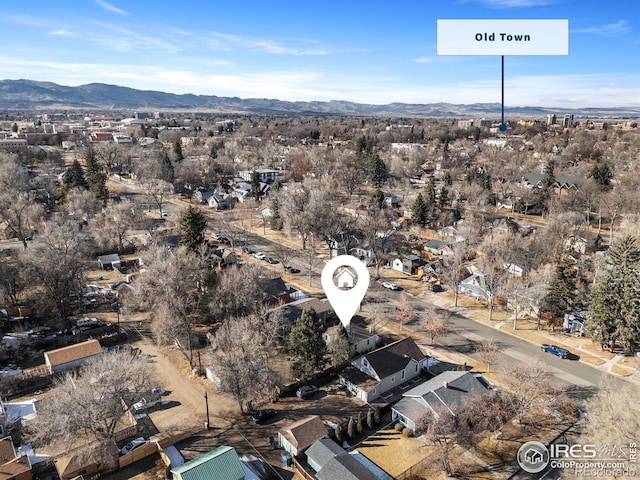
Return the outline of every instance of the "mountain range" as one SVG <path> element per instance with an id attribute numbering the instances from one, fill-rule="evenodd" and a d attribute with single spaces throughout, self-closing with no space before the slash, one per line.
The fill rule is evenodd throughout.
<path id="1" fill-rule="evenodd" d="M 407 117 L 473 117 L 483 116 L 498 117 L 501 111 L 501 103 L 456 104 L 448 103 L 414 104 L 392 103 L 384 105 L 364 104 L 345 101 L 284 101 L 275 99 L 220 97 L 213 95 L 175 94 L 157 91 L 142 90 L 100 83 L 93 83 L 74 87 L 59 85 L 54 83 L 29 80 L 0 80 L 0 109 L 11 110 L 50 110 L 71 109 L 94 110 L 154 110 L 195 111 L 244 114 L 299 115 L 343 115 Z M 507 117 L 542 117 L 550 113 L 558 115 L 571 112 L 576 116 L 594 118 L 599 117 L 620 118 L 640 116 L 640 107 L 622 107 L 573 109 L 527 106 L 507 107 L 505 113 Z"/>

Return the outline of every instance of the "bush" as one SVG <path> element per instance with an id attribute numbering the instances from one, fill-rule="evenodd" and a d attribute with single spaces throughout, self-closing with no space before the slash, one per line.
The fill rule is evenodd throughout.
<path id="1" fill-rule="evenodd" d="M 408 437 L 412 437 L 413 435 L 413 430 L 407 427 L 402 430 L 402 432 L 403 436 Z"/>
<path id="2" fill-rule="evenodd" d="M 399 432 L 404 431 L 402 430 L 406 427 L 403 424 L 398 422 L 398 423 L 395 424 L 394 429 L 395 430 Z"/>

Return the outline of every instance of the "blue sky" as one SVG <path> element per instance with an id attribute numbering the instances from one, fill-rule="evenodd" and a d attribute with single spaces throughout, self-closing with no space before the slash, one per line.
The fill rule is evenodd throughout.
<path id="1" fill-rule="evenodd" d="M 31 79 L 73 86 L 98 82 L 166 92 L 290 100 L 345 100 L 371 104 L 451 102 L 455 103 L 500 102 L 500 56 L 436 56 L 436 19 L 569 19 L 569 56 L 505 56 L 505 102 L 507 106 L 527 105 L 565 107 L 640 106 L 640 3 L 633 0 L 405 0 L 401 2 L 346 0 L 262 0 L 216 2 L 205 0 L 158 1 L 138 0 L 32 0 L 28 2 L 3 2 L 0 18 L 0 79 Z"/>

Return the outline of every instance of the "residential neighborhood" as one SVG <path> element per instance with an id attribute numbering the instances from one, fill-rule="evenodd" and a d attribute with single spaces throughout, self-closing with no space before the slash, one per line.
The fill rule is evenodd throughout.
<path id="1" fill-rule="evenodd" d="M 1 462 L 4 478 L 145 478 L 304 479 L 525 478 L 516 458 L 520 444 L 532 439 L 548 444 L 563 436 L 577 442 L 598 423 L 599 389 L 637 392 L 640 330 L 629 293 L 637 287 L 640 256 L 634 169 L 640 147 L 637 129 L 624 119 L 608 120 L 607 129 L 577 120 L 568 125 L 513 118 L 504 134 L 495 122 L 424 118 L 261 116 L 235 114 L 89 110 L 82 112 L 6 112 L 0 121 L 0 190 Z M 323 265 L 341 254 L 360 258 L 370 275 L 370 286 L 349 325 L 341 323 L 321 284 Z M 350 291 L 358 276 L 346 265 L 335 274 L 336 289 Z M 545 355 L 551 345 L 568 355 Z"/>

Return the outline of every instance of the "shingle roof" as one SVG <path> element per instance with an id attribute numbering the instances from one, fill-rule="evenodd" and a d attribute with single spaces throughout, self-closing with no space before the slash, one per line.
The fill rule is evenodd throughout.
<path id="1" fill-rule="evenodd" d="M 299 449 L 303 449 L 312 444 L 317 440 L 327 435 L 327 428 L 318 415 L 312 415 L 304 418 L 292 424 L 287 428 L 280 430 L 280 434 L 286 438 L 293 446 Z"/>
<path id="2" fill-rule="evenodd" d="M 50 366 L 56 366 L 85 358 L 102 353 L 102 348 L 97 340 L 93 339 L 73 345 L 45 352 L 45 356 L 49 359 Z"/>
<path id="3" fill-rule="evenodd" d="M 423 360 L 425 356 L 410 337 L 404 338 L 367 354 L 366 358 L 372 368 L 378 375 L 380 379 L 384 378 L 397 372 L 404 369 L 412 359 L 419 361 Z"/>
<path id="4" fill-rule="evenodd" d="M 323 438 L 313 443 L 306 453 L 308 459 L 314 461 L 321 468 L 332 458 L 339 454 L 344 452 L 344 449 L 333 440 L 329 438 Z"/>
<path id="5" fill-rule="evenodd" d="M 359 462 L 351 455 L 345 453 L 332 458 L 316 475 L 319 480 L 378 480 L 378 477 Z"/>
<path id="6" fill-rule="evenodd" d="M 184 464 L 171 470 L 174 479 L 179 478 L 183 480 L 242 480 L 245 476 L 245 472 L 234 448 L 227 446 L 221 446 Z"/>
<path id="7" fill-rule="evenodd" d="M 427 381 L 404 393 L 403 396 L 408 399 L 412 399 L 422 404 L 426 403 L 436 411 L 443 406 L 450 410 L 453 414 L 457 414 L 462 408 L 465 400 L 469 398 L 473 395 L 486 393 L 487 387 L 482 379 L 467 371 L 447 371 Z M 409 417 L 411 407 L 406 410 L 401 410 L 403 406 L 409 403 L 402 400 L 394 408 Z"/>
<path id="8" fill-rule="evenodd" d="M 0 464 L 11 460 L 15 457 L 15 452 L 11 437 L 9 436 L 0 439 Z"/>

